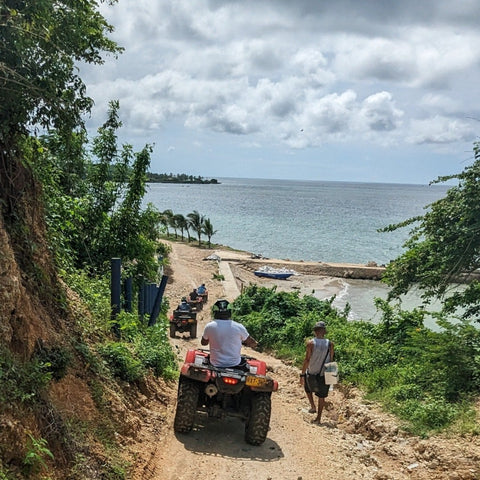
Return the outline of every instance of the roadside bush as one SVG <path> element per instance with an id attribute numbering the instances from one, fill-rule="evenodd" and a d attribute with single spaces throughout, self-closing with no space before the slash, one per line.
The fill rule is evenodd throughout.
<path id="1" fill-rule="evenodd" d="M 128 348 L 126 344 L 119 342 L 110 342 L 100 347 L 99 352 L 106 361 L 114 375 L 127 382 L 133 382 L 142 378 L 142 364 L 134 355 L 132 351 Z"/>
<path id="2" fill-rule="evenodd" d="M 139 337 L 137 344 L 138 355 L 145 368 L 152 370 L 155 376 L 161 376 L 166 379 L 172 379 L 176 378 L 178 369 L 176 359 L 171 347 L 167 339 L 167 325 L 165 320 L 147 329 L 144 335 Z"/>
<path id="3" fill-rule="evenodd" d="M 177 364 L 167 336 L 167 321 L 165 315 L 161 315 L 155 325 L 149 327 L 147 322 L 142 323 L 136 314 L 125 312 L 121 312 L 114 321 L 118 324 L 121 341 L 109 342 L 99 348 L 99 352 L 106 361 L 115 376 L 129 382 L 133 382 L 142 378 L 150 373 L 168 379 L 174 379 L 177 373 Z"/>
<path id="4" fill-rule="evenodd" d="M 41 393 L 51 380 L 52 376 L 49 366 L 35 358 L 27 362 L 21 362 L 13 356 L 10 350 L 0 346 L 0 407 L 13 404 L 18 401 L 25 403 L 33 402 Z"/>
<path id="5" fill-rule="evenodd" d="M 250 285 L 233 303 L 233 314 L 234 318 L 244 324 L 251 335 L 259 342 L 262 347 L 273 350 L 277 353 L 291 351 L 293 357 L 300 361 L 299 356 L 304 356 L 304 343 L 306 339 L 311 337 L 314 324 L 321 319 L 329 323 L 334 322 L 342 323 L 347 319 L 342 319 L 342 315 L 331 306 L 331 301 L 321 301 L 311 296 L 300 297 L 299 292 L 276 292 L 275 288 L 267 288 L 256 285 Z"/>
<path id="6" fill-rule="evenodd" d="M 455 418 L 458 412 L 456 406 L 441 398 L 427 398 L 423 401 L 417 401 L 413 399 L 408 399 L 397 406 L 394 411 L 400 418 L 407 420 L 410 425 L 408 429 L 414 433 L 419 435 L 423 435 L 431 431 L 438 431 L 443 429 L 449 425 Z"/>
<path id="7" fill-rule="evenodd" d="M 93 277 L 82 271 L 68 272 L 63 271 L 61 275 L 69 287 L 80 297 L 87 307 L 89 314 L 84 319 L 82 326 L 86 333 L 101 333 L 105 334 L 109 332 L 110 326 L 108 322 L 110 318 L 111 311 L 110 298 L 110 280 L 107 276 Z"/>
<path id="8" fill-rule="evenodd" d="M 45 366 L 46 371 L 50 372 L 53 379 L 57 381 L 61 379 L 65 376 L 68 367 L 72 360 L 72 353 L 64 347 L 58 346 L 46 347 L 42 345 L 38 347 L 35 354 L 36 360 Z"/>
<path id="9" fill-rule="evenodd" d="M 348 321 L 348 307 L 341 313 L 331 306 L 333 299 L 321 301 L 311 296 L 300 298 L 297 292 L 288 294 L 253 285 L 246 288 L 241 296 L 236 299 L 233 305 L 234 318 L 244 324 L 252 336 L 258 340 L 261 347 L 271 349 L 275 354 L 301 367 L 305 353 L 305 341 L 313 336 L 313 325 L 321 319 L 327 323 L 327 337 L 335 343 L 335 359 L 338 363 L 342 382 L 358 386 L 365 391 L 369 399 L 376 401 L 405 421 L 409 430 L 420 435 L 444 429 L 457 423 L 463 432 L 479 433 L 474 420 L 465 421 L 466 412 L 474 412 L 471 405 L 480 392 L 480 330 L 463 321 L 452 323 L 441 317 L 436 318 L 440 331 L 434 331 L 424 327 L 423 322 L 427 312 L 423 309 L 405 311 L 382 300 L 375 301 L 384 316 L 378 324 L 361 321 Z"/>

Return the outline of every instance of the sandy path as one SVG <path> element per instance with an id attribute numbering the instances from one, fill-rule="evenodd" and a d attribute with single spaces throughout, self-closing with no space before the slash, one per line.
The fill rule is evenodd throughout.
<path id="1" fill-rule="evenodd" d="M 156 421 L 150 421 L 151 428 L 144 428 L 136 449 L 135 479 L 149 480 L 190 480 L 201 478 L 224 480 L 297 480 L 324 479 L 339 480 L 366 479 L 379 480 L 480 479 L 480 443 L 478 439 L 456 440 L 439 439 L 424 441 L 401 434 L 394 420 L 380 412 L 372 405 L 364 404 L 356 393 L 338 387 L 331 393 L 322 425 L 318 426 L 311 423 L 312 415 L 307 413 L 308 403 L 299 383 L 299 370 L 271 357 L 245 348 L 245 353 L 264 359 L 271 369 L 270 374 L 280 383 L 279 391 L 272 394 L 272 409 L 271 428 L 265 443 L 257 448 L 246 444 L 243 438 L 244 426 L 238 419 L 214 420 L 198 414 L 194 430 L 188 434 L 176 435 L 172 427 L 175 407 L 176 383 L 165 387 L 165 406 L 151 412 Z M 170 281 L 166 290 L 172 306 L 193 288 L 205 281 L 209 290 L 210 304 L 217 298 L 232 295 L 236 288 L 252 280 L 248 271 L 241 271 L 233 265 L 203 260 L 214 252 L 224 258 L 229 252 L 196 249 L 182 244 L 172 244 Z M 178 353 L 178 358 L 181 363 L 187 349 L 200 346 L 200 339 L 181 338 L 179 334 L 172 342 Z M 199 315 L 199 338 L 210 315 L 206 307 Z M 328 285 L 334 278 L 303 278 L 302 282 Z M 225 283 L 214 280 L 212 276 L 220 271 L 225 275 Z M 232 267 L 231 276 L 225 269 Z"/>

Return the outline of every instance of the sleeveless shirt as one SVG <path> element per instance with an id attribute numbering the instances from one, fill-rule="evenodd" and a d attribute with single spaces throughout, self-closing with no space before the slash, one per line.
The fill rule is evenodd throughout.
<path id="1" fill-rule="evenodd" d="M 330 342 L 328 339 L 314 338 L 313 341 L 313 349 L 311 357 L 308 366 L 307 372 L 312 375 L 319 374 L 324 374 L 324 365 L 322 369 L 322 364 L 330 362 Z M 326 354 L 326 360 L 324 360 Z"/>

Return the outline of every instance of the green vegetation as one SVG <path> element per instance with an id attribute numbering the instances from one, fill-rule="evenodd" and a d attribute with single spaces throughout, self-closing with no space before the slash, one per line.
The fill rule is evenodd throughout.
<path id="1" fill-rule="evenodd" d="M 145 326 L 149 324 L 140 322 L 137 315 L 126 312 L 122 312 L 117 319 L 123 341 L 108 341 L 99 346 L 99 352 L 109 366 L 114 375 L 127 382 L 135 382 L 152 373 L 156 376 L 161 376 L 166 379 L 176 378 L 177 370 L 176 360 L 167 338 L 168 323 L 164 315 L 162 321 L 150 327 Z"/>
<path id="2" fill-rule="evenodd" d="M 18 446 L 1 444 L 0 449 L 0 478 L 17 478 L 48 478 L 48 470 L 59 466 L 67 477 L 88 478 L 92 475 L 113 479 L 125 478 L 126 471 L 114 436 L 120 427 L 107 406 L 111 390 L 117 392 L 119 401 L 126 401 L 115 379 L 136 382 L 149 375 L 173 378 L 176 372 L 176 362 L 166 334 L 166 301 L 156 326 L 149 328 L 132 315 L 122 314 L 119 319 L 120 336 L 112 336 L 110 316 L 109 266 L 111 257 L 122 257 L 123 275 L 150 281 L 156 280 L 161 262 L 166 263 L 168 248 L 158 242 L 161 226 L 158 212 L 150 205 L 142 208 L 152 148 L 148 145 L 136 153 L 130 145 L 117 146 L 119 102 L 112 101 L 105 122 L 92 140 L 87 138 L 83 120 L 93 104 L 78 73 L 78 63 L 102 64 L 104 54 L 118 54 L 123 50 L 107 36 L 113 29 L 99 12 L 99 1 L 72 2 L 45 0 L 33 2 L 5 0 L 0 7 L 0 73 L 2 80 L 0 87 L 0 221 L 5 245 L 11 246 L 11 272 L 21 271 L 19 277 L 26 305 L 39 306 L 16 312 L 13 303 L 11 317 L 6 319 L 6 331 L 31 323 L 19 336 L 5 336 L 0 343 L 0 414 L 14 417 L 18 423 Z M 60 382 L 71 372 L 83 372 L 78 377 L 89 386 L 96 405 L 105 414 L 100 424 L 80 426 L 76 416 L 60 413 L 48 392 L 53 382 Z M 34 318 L 40 311 L 56 329 L 45 344 L 36 336 Z M 22 429 L 24 417 L 36 431 L 29 436 Z M 30 352 L 30 344 L 36 344 L 34 352 Z M 2 302 L 9 300 L 7 295 L 2 295 Z M 70 388 L 67 380 L 63 388 Z"/>
<path id="3" fill-rule="evenodd" d="M 388 226 L 385 230 L 392 230 L 415 224 L 405 245 L 406 252 L 388 265 L 383 281 L 392 286 L 391 298 L 398 297 L 414 286 L 420 289 L 427 304 L 432 298 L 441 298 L 443 306 L 443 311 L 447 314 L 451 314 L 461 309 L 463 318 L 479 319 L 480 310 L 480 176 L 480 142 L 475 142 L 473 149 L 474 163 L 459 174 L 446 177 L 440 177 L 432 183 L 441 183 L 455 178 L 459 184 L 449 189 L 445 197 L 433 203 L 425 215 L 407 220 L 399 224 Z M 452 289 L 455 283 L 466 278 L 471 280 L 466 289 Z"/>
<path id="4" fill-rule="evenodd" d="M 48 457 L 54 459 L 53 455 L 46 445 L 48 445 L 46 440 L 42 438 L 38 439 L 29 434 L 29 443 L 28 450 L 23 461 L 24 471 L 28 478 L 33 474 L 36 474 L 47 469 L 47 465 L 44 458 Z"/>
<path id="5" fill-rule="evenodd" d="M 198 176 L 188 175 L 184 173 L 180 174 L 166 173 L 161 174 L 149 172 L 147 174 L 147 181 L 151 183 L 171 183 L 194 184 L 217 184 L 219 183 L 217 179 L 206 179 L 202 176 Z"/>
<path id="6" fill-rule="evenodd" d="M 158 268 L 155 258 L 157 251 L 159 230 L 158 213 L 151 204 L 142 210 L 142 202 L 146 188 L 146 171 L 150 162 L 151 147 L 147 145 L 139 152 L 133 152 L 131 145 L 117 146 L 116 131 L 121 125 L 118 116 L 119 102 L 111 101 L 107 121 L 98 129 L 97 135 L 93 140 L 92 156 L 85 153 L 85 138 L 74 135 L 70 140 L 76 145 L 75 152 L 66 152 L 57 131 L 34 141 L 35 162 L 32 162 L 32 168 L 43 185 L 48 232 L 56 253 L 57 263 L 67 271 L 83 270 L 91 275 L 102 275 L 109 271 L 110 260 L 113 256 L 122 258 L 122 264 L 131 275 L 143 275 L 153 278 Z M 71 184 L 71 177 L 75 178 L 75 184 Z"/>
<path id="7" fill-rule="evenodd" d="M 472 404 L 480 392 L 480 331 L 464 321 L 453 324 L 440 317 L 436 320 L 442 328 L 438 333 L 423 327 L 425 310 L 403 311 L 381 300 L 377 300 L 377 306 L 383 313 L 383 320 L 377 324 L 360 321 L 350 322 L 347 317 L 348 311 L 340 312 L 333 308 L 330 301 L 321 301 L 311 296 L 300 297 L 298 292 L 288 293 L 251 285 L 233 303 L 234 318 L 244 324 L 252 336 L 257 339 L 262 347 L 300 367 L 305 355 L 305 341 L 312 337 L 313 326 L 320 318 L 328 324 L 328 336 L 335 344 L 335 358 L 338 362 L 343 383 L 358 386 L 367 393 L 367 398 L 378 401 L 404 421 L 406 429 L 416 434 L 425 435 L 448 428 L 465 433 L 480 434 L 478 423 L 472 413 Z"/>
<path id="8" fill-rule="evenodd" d="M 3 386 L 0 389 L 0 413 L 2 408 L 10 404 L 14 405 L 18 403 L 28 406 L 38 400 L 51 380 L 52 376 L 49 365 L 43 362 L 37 357 L 33 357 L 31 361 L 27 362 L 22 362 L 18 359 L 6 348 L 0 345 L 0 384 Z"/>

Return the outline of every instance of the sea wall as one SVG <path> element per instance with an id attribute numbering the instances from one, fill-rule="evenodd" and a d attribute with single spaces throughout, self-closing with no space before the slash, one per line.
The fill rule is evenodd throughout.
<path id="1" fill-rule="evenodd" d="M 250 271 L 254 271 L 263 265 L 267 265 L 274 268 L 286 268 L 294 270 L 298 273 L 309 275 L 327 276 L 356 279 L 376 280 L 380 280 L 385 270 L 385 267 L 377 266 L 369 266 L 353 264 L 343 264 L 318 262 L 284 261 L 280 262 L 276 261 L 260 260 L 251 260 L 247 261 L 236 261 L 240 265 L 244 268 Z M 235 261 L 234 259 L 228 261 Z"/>

